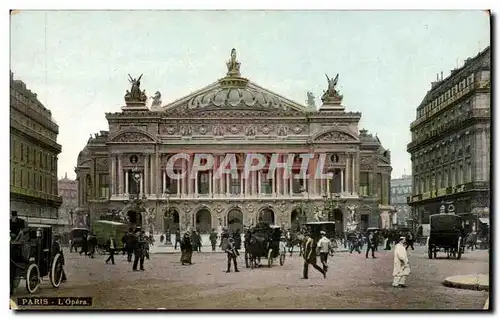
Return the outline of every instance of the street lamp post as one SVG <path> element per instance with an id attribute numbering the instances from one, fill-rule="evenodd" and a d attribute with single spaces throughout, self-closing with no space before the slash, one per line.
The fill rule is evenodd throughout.
<path id="1" fill-rule="evenodd" d="M 305 199 L 304 198 L 306 194 L 306 192 L 304 188 L 302 187 L 300 190 L 300 191 L 303 196 L 301 203 L 301 216 L 302 224 L 303 226 L 306 222 L 307 224 L 307 210 L 306 212 L 307 206 L 305 210 L 304 207 L 305 206 L 309 204 L 309 198 Z M 309 195 L 307 192 L 307 196 L 309 197 Z"/>
<path id="2" fill-rule="evenodd" d="M 164 222 L 167 222 L 167 226 L 165 231 L 165 235 L 166 239 L 165 240 L 165 244 L 170 245 L 172 244 L 171 240 L 170 225 L 171 227 L 172 215 L 170 210 L 169 201 L 170 193 L 168 187 L 165 192 L 166 192 L 166 210 L 164 220 Z"/>

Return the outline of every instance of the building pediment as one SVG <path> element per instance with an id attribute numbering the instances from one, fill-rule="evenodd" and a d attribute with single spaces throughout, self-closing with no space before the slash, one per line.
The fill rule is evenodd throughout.
<path id="1" fill-rule="evenodd" d="M 114 143 L 155 143 L 156 141 L 155 137 L 148 133 L 143 131 L 135 130 L 126 130 L 124 131 L 120 131 L 115 134 L 115 135 L 110 137 L 109 142 Z"/>
<path id="2" fill-rule="evenodd" d="M 356 136 L 349 132 L 340 130 L 330 130 L 328 131 L 324 131 L 317 134 L 313 137 L 313 141 L 318 142 L 359 142 L 359 140 Z"/>

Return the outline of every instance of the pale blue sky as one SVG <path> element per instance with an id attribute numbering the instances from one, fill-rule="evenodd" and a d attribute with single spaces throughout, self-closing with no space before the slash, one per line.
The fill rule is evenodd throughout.
<path id="1" fill-rule="evenodd" d="M 64 147 L 59 159 L 58 175 L 73 177 L 77 156 L 91 134 L 108 128 L 104 113 L 120 111 L 125 90 L 129 88 L 127 74 L 137 75 L 144 73 L 142 86 L 150 97 L 157 90 L 161 91 L 164 103 L 175 100 L 224 76 L 226 71 L 225 63 L 233 47 L 237 49 L 243 75 L 258 84 L 303 104 L 310 89 L 318 98 L 326 87 L 325 72 L 332 75 L 339 73 L 339 85 L 347 111 L 362 111 L 361 127 L 378 134 L 384 146 L 392 151 L 393 178 L 410 172 L 411 162 L 405 148 L 410 139 L 409 124 L 415 119 L 416 109 L 438 73 L 443 71 L 445 77 L 466 58 L 475 55 L 489 44 L 490 35 L 489 18 L 483 11 L 193 11 L 25 11 L 11 17 L 11 67 L 17 79 L 22 79 L 51 111 L 60 128 L 58 142 Z"/>

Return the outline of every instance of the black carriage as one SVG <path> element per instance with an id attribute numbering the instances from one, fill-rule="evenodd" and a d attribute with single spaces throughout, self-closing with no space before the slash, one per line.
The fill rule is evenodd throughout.
<path id="1" fill-rule="evenodd" d="M 460 216 L 453 214 L 435 214 L 430 216 L 430 234 L 427 240 L 428 259 L 437 258 L 437 252 L 442 249 L 446 252 L 448 258 L 451 256 L 456 257 L 456 259 L 460 259 L 465 250 L 466 241 L 465 240 L 465 233 L 463 225 L 463 220 Z"/>
<path id="2" fill-rule="evenodd" d="M 25 234 L 17 241 L 11 241 L 10 246 L 10 284 L 11 294 L 18 286 L 22 278 L 26 281 L 26 288 L 31 295 L 38 290 L 42 278 L 48 276 L 50 282 L 54 288 L 58 288 L 62 282 L 64 273 L 63 267 L 64 263 L 64 257 L 60 251 L 54 251 L 53 244 L 52 229 L 51 225 L 31 224 L 24 230 Z"/>
<path id="3" fill-rule="evenodd" d="M 259 259 L 263 257 L 267 259 L 268 267 L 272 266 L 274 259 L 280 257 L 280 265 L 284 264 L 285 259 L 283 258 L 284 252 L 280 244 L 281 238 L 281 227 L 262 223 L 257 227 L 248 231 L 245 235 L 245 264 L 247 268 L 255 266 L 256 259 Z"/>
<path id="4" fill-rule="evenodd" d="M 87 235 L 90 233 L 89 229 L 85 228 L 73 228 L 70 232 L 69 236 L 70 244 L 70 252 L 72 252 L 75 248 L 75 252 L 78 248 L 85 248 L 83 247 L 86 243 Z"/>

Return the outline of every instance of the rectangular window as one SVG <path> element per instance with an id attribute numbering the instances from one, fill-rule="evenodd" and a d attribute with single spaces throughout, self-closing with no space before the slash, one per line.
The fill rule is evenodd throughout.
<path id="1" fill-rule="evenodd" d="M 198 193 L 201 194 L 208 194 L 209 192 L 209 173 L 207 172 L 199 172 L 198 179 Z"/>
<path id="2" fill-rule="evenodd" d="M 360 172 L 360 189 L 359 191 L 361 196 L 369 196 L 369 173 L 367 172 Z"/>
<path id="3" fill-rule="evenodd" d="M 268 171 L 262 171 L 261 174 L 261 188 L 262 194 L 272 194 L 272 180 L 267 178 L 268 176 Z M 295 193 L 295 190 L 294 191 Z M 299 192 L 300 194 L 300 191 Z"/>
<path id="4" fill-rule="evenodd" d="M 110 190 L 109 189 L 109 174 L 99 174 L 99 180 L 100 198 L 103 199 L 108 199 L 109 197 Z"/>
<path id="5" fill-rule="evenodd" d="M 230 182 L 230 186 L 231 194 L 240 194 L 241 188 L 241 186 L 239 176 L 241 175 L 238 175 L 238 178 L 231 178 Z"/>
<path id="6" fill-rule="evenodd" d="M 165 182 L 166 182 L 165 188 L 169 195 L 170 194 L 177 194 L 178 190 L 177 189 L 177 180 L 175 179 L 171 179 L 167 173 Z M 182 173 L 178 170 L 174 170 L 175 175 L 176 174 L 179 174 Z"/>
<path id="7" fill-rule="evenodd" d="M 299 174 L 294 172 L 292 175 L 293 179 L 292 180 L 292 190 L 294 194 L 301 194 L 303 190 L 303 180 L 301 179 L 299 179 Z"/>

